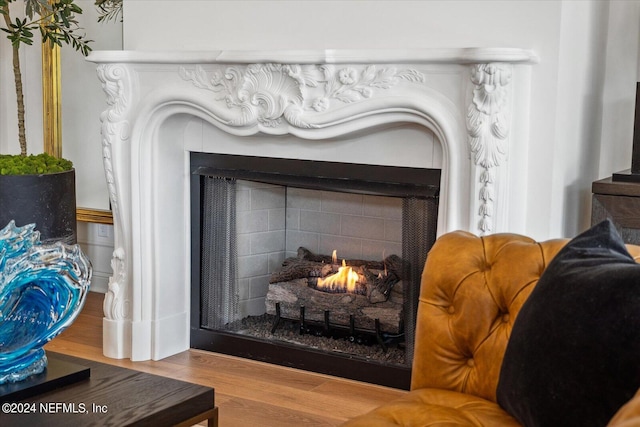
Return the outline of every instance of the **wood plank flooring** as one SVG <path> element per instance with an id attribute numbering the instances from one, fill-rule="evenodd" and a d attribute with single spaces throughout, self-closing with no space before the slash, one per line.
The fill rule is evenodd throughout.
<path id="1" fill-rule="evenodd" d="M 220 427 L 236 427 L 337 426 L 351 417 L 364 413 L 392 399 L 402 396 L 406 391 L 318 374 L 200 350 L 189 350 L 159 361 L 132 362 L 128 359 L 120 360 L 105 357 L 102 353 L 102 294 L 90 293 L 84 308 L 72 326 L 48 344 L 45 349 L 74 356 L 213 387 L 215 391 L 216 404 L 219 408 Z"/>

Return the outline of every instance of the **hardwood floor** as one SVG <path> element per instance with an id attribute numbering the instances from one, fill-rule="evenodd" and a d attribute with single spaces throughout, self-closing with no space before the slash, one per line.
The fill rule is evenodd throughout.
<path id="1" fill-rule="evenodd" d="M 336 426 L 352 417 L 365 412 L 406 393 L 406 391 L 349 380 L 198 350 L 189 350 L 159 361 L 132 362 L 128 360 L 111 359 L 102 355 L 102 294 L 90 293 L 82 312 L 71 326 L 59 336 L 46 345 L 45 349 L 70 355 L 213 387 L 215 391 L 216 404 L 219 408 L 220 427 L 273 426 Z"/>

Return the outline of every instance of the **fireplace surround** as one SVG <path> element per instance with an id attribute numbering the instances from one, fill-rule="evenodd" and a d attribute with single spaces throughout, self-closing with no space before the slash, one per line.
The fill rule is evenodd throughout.
<path id="1" fill-rule="evenodd" d="M 425 154 L 412 155 L 399 149 L 400 141 L 375 140 L 367 147 L 367 136 L 396 126 L 421 127 L 437 141 L 436 165 L 442 170 L 437 234 L 459 228 L 479 233 L 521 229 L 526 205 L 521 195 L 527 163 L 531 66 L 538 60 L 532 51 L 512 48 L 464 48 L 416 50 L 346 50 L 258 52 L 213 51 L 209 52 L 93 52 L 88 59 L 98 64 L 98 73 L 107 97 L 107 108 L 101 116 L 104 167 L 114 216 L 113 274 L 104 300 L 103 349 L 106 357 L 158 360 L 189 348 L 190 278 L 189 153 L 193 152 L 251 155 L 333 161 L 364 152 L 364 161 L 381 165 L 415 166 L 415 162 L 424 162 Z"/>

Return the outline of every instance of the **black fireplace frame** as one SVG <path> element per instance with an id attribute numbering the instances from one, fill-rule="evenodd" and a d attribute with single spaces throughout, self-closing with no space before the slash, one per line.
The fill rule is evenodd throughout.
<path id="1" fill-rule="evenodd" d="M 191 152 L 190 156 L 191 168 L 191 307 L 190 331 L 191 347 L 300 369 L 409 390 L 411 374 L 411 367 L 384 364 L 350 355 L 334 354 L 280 342 L 266 341 L 221 330 L 211 330 L 200 327 L 201 246 L 202 190 L 202 179 L 206 176 L 224 177 L 311 189 L 347 192 L 386 196 L 438 199 L 441 173 L 439 169 L 354 164 L 346 163 Z"/>

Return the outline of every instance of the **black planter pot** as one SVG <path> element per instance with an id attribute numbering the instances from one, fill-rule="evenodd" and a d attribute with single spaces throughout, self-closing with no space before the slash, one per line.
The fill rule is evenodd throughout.
<path id="1" fill-rule="evenodd" d="M 13 219 L 18 227 L 32 223 L 36 223 L 36 228 L 40 233 L 42 242 L 59 241 L 69 244 L 75 244 L 77 240 L 76 215 L 75 170 L 64 172 L 39 175 L 16 175 L 0 176 L 0 228 L 4 227 Z"/>

